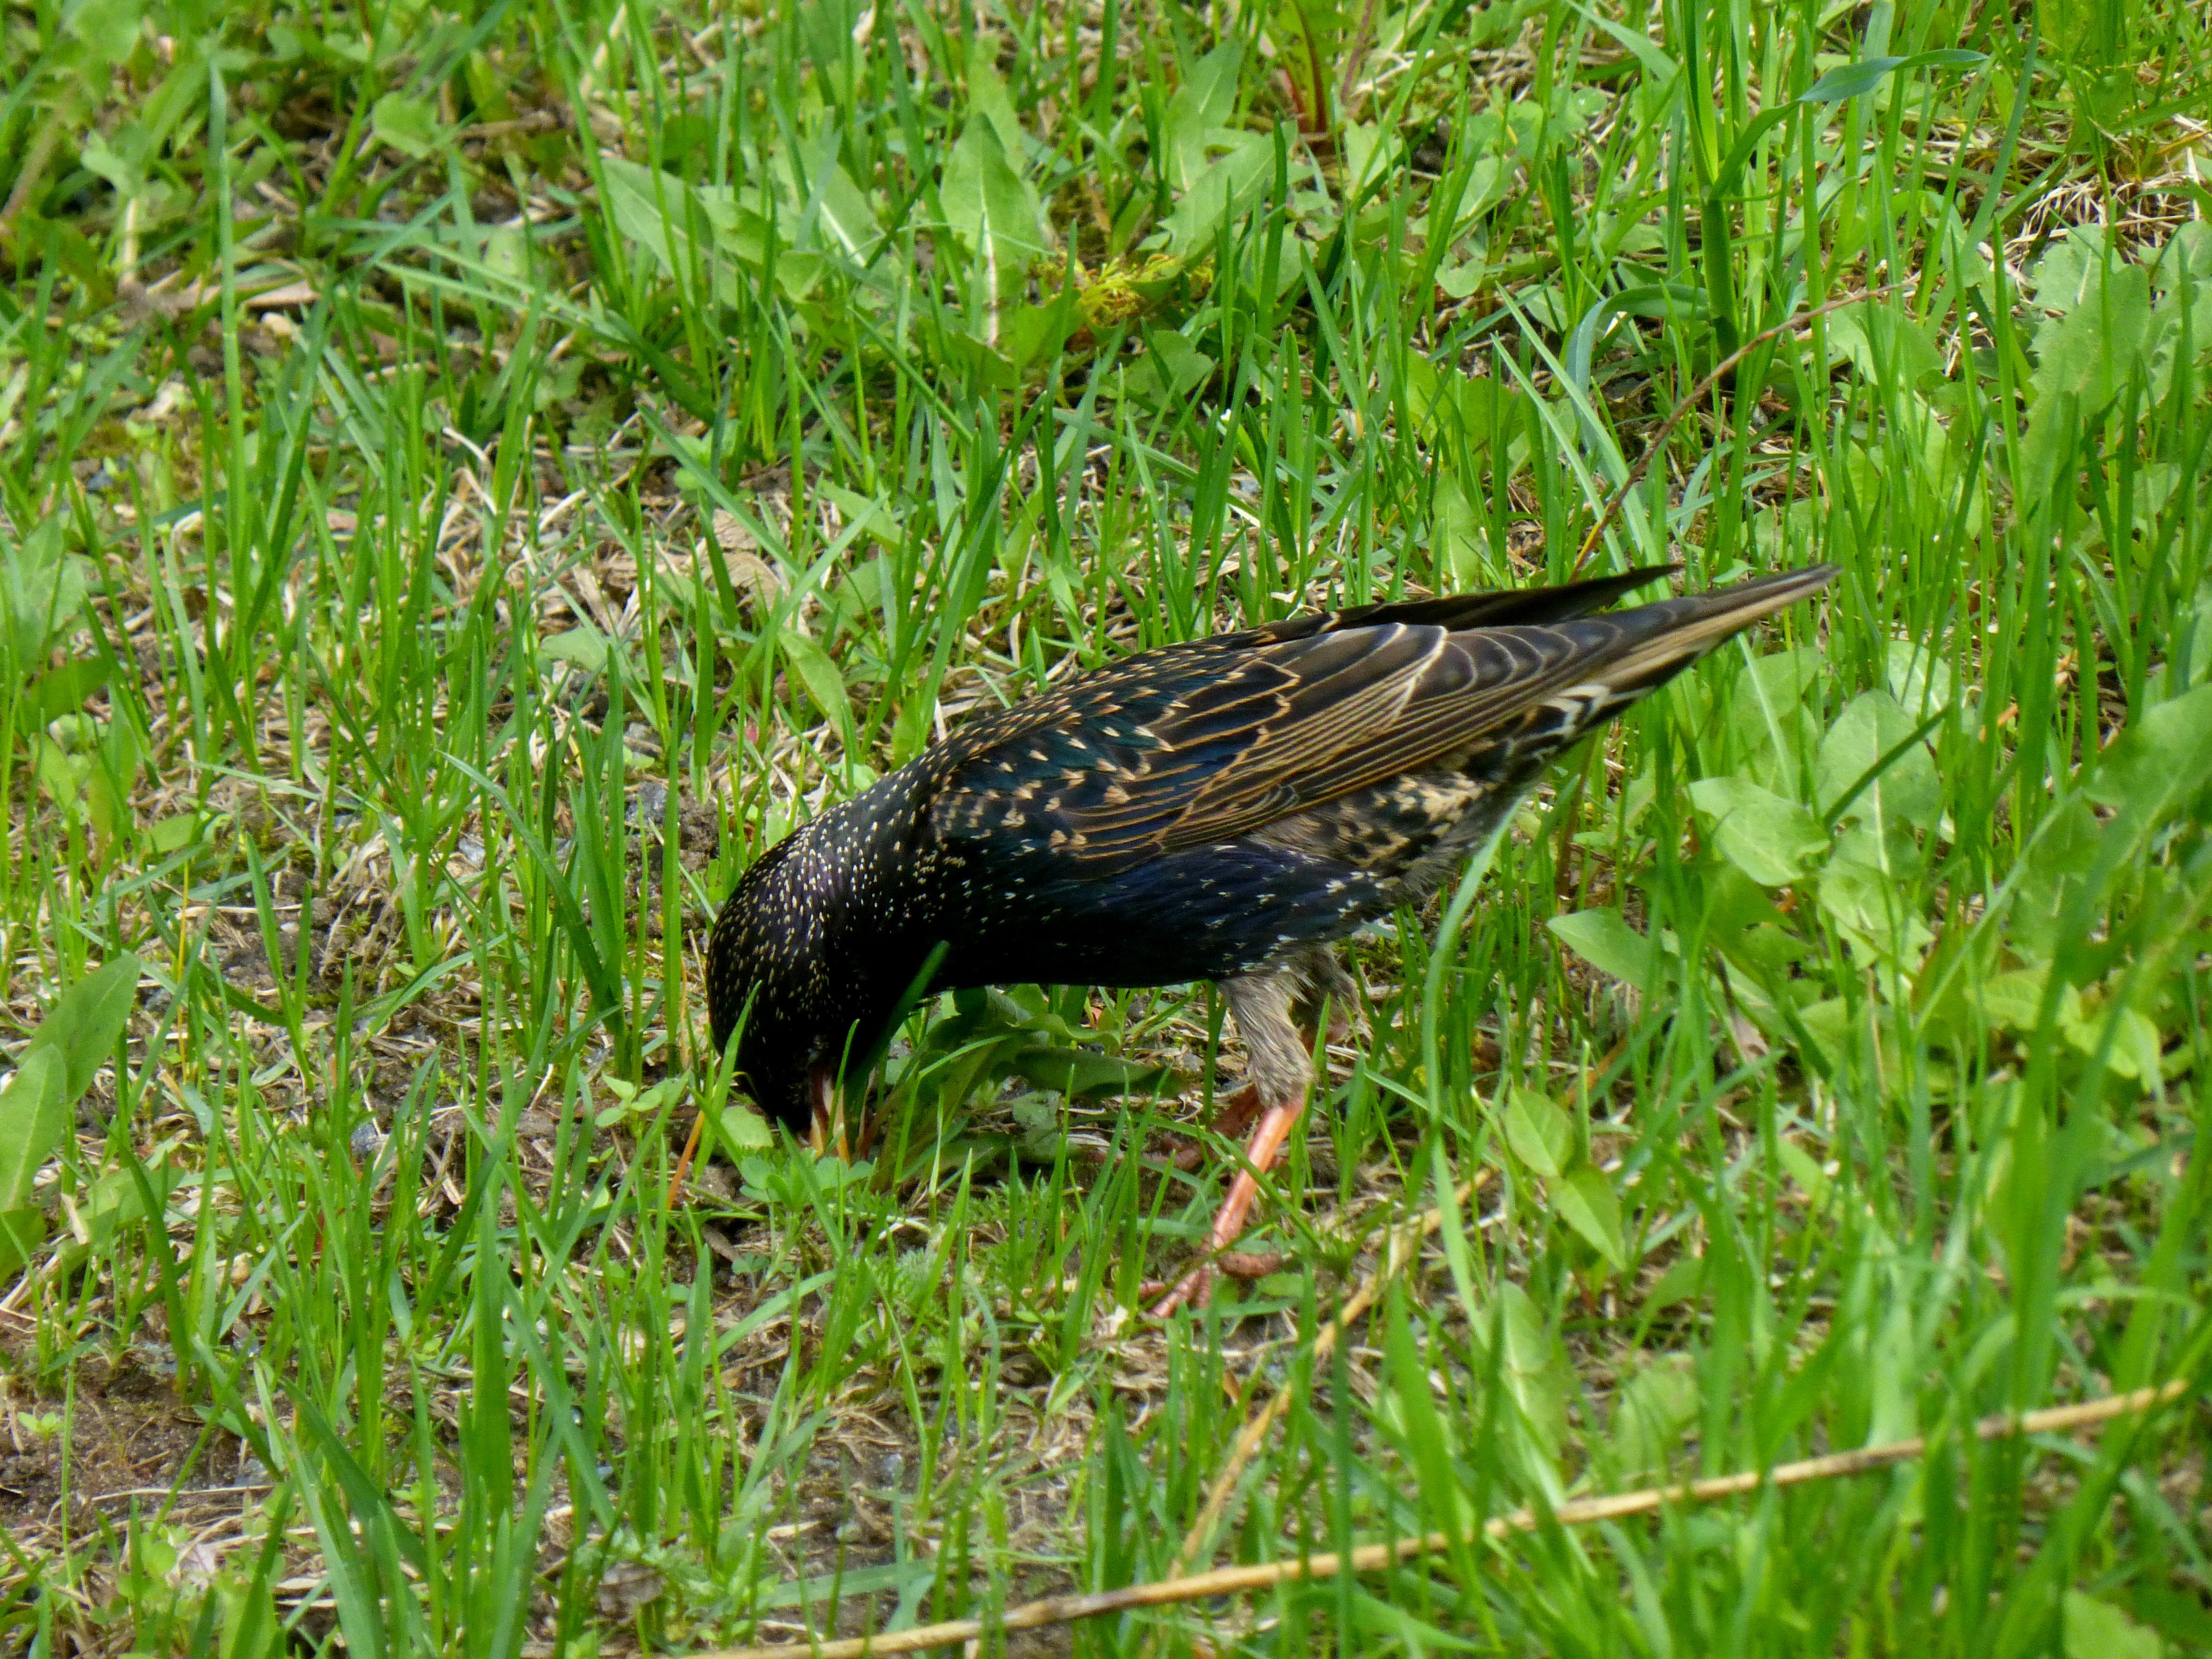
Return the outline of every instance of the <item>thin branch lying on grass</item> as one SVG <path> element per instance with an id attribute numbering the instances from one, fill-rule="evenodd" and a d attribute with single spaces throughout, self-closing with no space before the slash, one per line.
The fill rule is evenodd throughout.
<path id="1" fill-rule="evenodd" d="M 1723 360 L 1676 404 L 1649 441 L 1620 485 L 1614 489 L 1578 550 L 1569 577 L 1578 577 L 1601 538 L 1613 521 L 1628 496 L 1639 486 L 1676 426 L 1710 394 L 1713 388 L 1753 352 L 1783 335 L 1824 316 L 1863 301 L 1881 298 L 1912 284 L 1917 278 L 1899 280 L 1875 287 L 1851 290 L 1817 307 L 1803 310 L 1750 338 Z"/>
<path id="2" fill-rule="evenodd" d="M 878 1636 L 725 1650 L 694 1656 L 699 1659 L 866 1659 L 974 1641 L 990 1632 L 1030 1629 L 1145 1608 L 1379 1571 L 1424 1555 L 1447 1552 L 1466 1541 L 1459 1534 L 1439 1532 L 1352 1550 L 1233 1567 L 1097 1593 L 1044 1598 L 1015 1606 L 995 1619 L 964 1619 Z M 1669 1504 L 1710 1502 L 1758 1491 L 1852 1475 L 1916 1460 L 1927 1451 L 1927 1439 L 1917 1437 L 1799 1461 L 1775 1468 L 1575 1501 L 1545 1512 L 1526 1508 L 1486 1522 L 1483 1534 L 1492 1540 L 1546 1525 L 1574 1526 L 1654 1513 Z M 1973 1438 L 1984 1442 L 2080 1429 L 2181 1400 L 2193 1386 L 2186 1378 L 2095 1401 L 1983 1419 L 1973 1428 Z"/>

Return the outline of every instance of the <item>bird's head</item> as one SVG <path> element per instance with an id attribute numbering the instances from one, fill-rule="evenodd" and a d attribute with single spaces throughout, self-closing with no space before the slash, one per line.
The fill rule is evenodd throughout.
<path id="1" fill-rule="evenodd" d="M 810 902 L 795 836 L 775 846 L 746 872 L 721 908 L 710 939 L 707 968 L 707 991 L 713 1037 L 718 1056 L 738 1033 L 734 1079 L 767 1115 L 805 1136 L 819 1107 L 826 1108 L 834 1082 L 836 1057 L 830 1054 L 829 1027 L 821 1008 L 824 945 L 818 903 Z"/>
<path id="2" fill-rule="evenodd" d="M 838 808 L 774 847 L 747 871 L 723 905 L 709 942 L 707 971 L 708 1010 L 718 1056 L 738 1034 L 734 1080 L 767 1115 L 803 1137 L 833 1109 L 840 1071 L 868 1054 L 896 1006 L 896 988 L 884 982 L 900 949 L 866 896 L 854 889 L 849 848 L 841 833 L 846 809 Z"/>

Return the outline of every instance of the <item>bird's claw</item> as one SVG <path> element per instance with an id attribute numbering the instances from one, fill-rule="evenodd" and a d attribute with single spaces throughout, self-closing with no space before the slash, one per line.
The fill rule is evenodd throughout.
<path id="1" fill-rule="evenodd" d="M 1213 1133 L 1231 1140 L 1242 1138 L 1261 1113 L 1261 1096 L 1256 1085 L 1247 1084 L 1218 1100 L 1209 1127 Z M 1180 1135 L 1165 1136 L 1167 1162 L 1182 1173 L 1195 1173 L 1207 1161 L 1207 1148 L 1197 1139 Z"/>
<path id="2" fill-rule="evenodd" d="M 1213 1265 L 1220 1273 L 1242 1280 L 1255 1280 L 1267 1277 L 1281 1270 L 1291 1259 L 1287 1253 L 1279 1251 L 1251 1252 L 1229 1249 L 1216 1256 Z"/>
<path id="3" fill-rule="evenodd" d="M 1210 1300 L 1215 1271 L 1214 1265 L 1208 1261 L 1191 1270 L 1164 1295 L 1146 1310 L 1146 1317 L 1163 1323 L 1181 1308 L 1194 1304 L 1201 1306 Z"/>
<path id="4" fill-rule="evenodd" d="M 1280 1251 L 1253 1252 L 1224 1249 L 1192 1269 L 1165 1292 L 1157 1280 L 1140 1286 L 1139 1295 L 1158 1297 L 1146 1311 L 1147 1318 L 1164 1322 L 1180 1308 L 1189 1305 L 1203 1306 L 1209 1301 L 1216 1278 L 1220 1275 L 1249 1282 L 1280 1271 L 1291 1258 Z"/>

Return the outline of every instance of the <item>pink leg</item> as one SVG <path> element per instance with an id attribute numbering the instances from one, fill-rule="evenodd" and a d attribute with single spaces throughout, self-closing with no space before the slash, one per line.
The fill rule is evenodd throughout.
<path id="1" fill-rule="evenodd" d="M 810 1148 L 817 1158 L 836 1147 L 842 1157 L 848 1155 L 842 1142 L 843 1128 L 840 1115 L 834 1074 L 825 1066 L 817 1065 L 809 1074 L 809 1094 L 811 1109 L 809 1139 Z"/>
<path id="2" fill-rule="evenodd" d="M 1202 1260 L 1150 1310 L 1152 1317 L 1164 1319 L 1178 1308 L 1194 1301 L 1203 1304 L 1210 1294 L 1219 1256 L 1232 1247 L 1242 1234 L 1259 1190 L 1259 1178 L 1273 1166 L 1306 1105 L 1306 1091 L 1301 1090 L 1294 1097 L 1270 1104 L 1245 1149 L 1243 1164 L 1216 1215 Z"/>
<path id="3" fill-rule="evenodd" d="M 1261 1097 L 1257 1085 L 1247 1083 L 1231 1094 L 1218 1099 L 1210 1127 L 1223 1137 L 1243 1134 L 1261 1113 Z M 1170 1138 L 1170 1160 L 1175 1167 L 1186 1172 L 1194 1172 L 1205 1163 L 1206 1149 L 1199 1141 L 1175 1135 Z"/>

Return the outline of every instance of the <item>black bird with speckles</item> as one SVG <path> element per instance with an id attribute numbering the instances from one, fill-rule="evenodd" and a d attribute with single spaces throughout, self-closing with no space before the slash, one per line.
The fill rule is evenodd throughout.
<path id="1" fill-rule="evenodd" d="M 1669 572 L 1657 568 L 1556 587 L 1357 607 L 1152 650 L 963 726 L 904 767 L 793 833 L 748 870 L 721 909 L 709 946 L 707 991 L 718 1047 L 744 1022 L 737 1062 L 742 1083 L 768 1112 L 801 1133 L 830 1110 L 840 1066 L 870 1050 L 939 948 L 929 990 L 1030 981 L 1138 987 L 1218 981 L 1245 1042 L 1251 1099 L 1265 1115 L 1214 1231 L 1215 1252 L 1233 1243 L 1263 1172 L 1303 1108 L 1312 1053 L 1293 1017 L 1326 1000 L 1340 1013 L 1357 994 L 1331 943 L 1437 888 L 1462 856 L 1498 827 L 1555 754 L 1745 627 L 1820 589 L 1835 573 L 1819 566 L 1607 615 L 1592 612 Z M 1170 1301 L 1204 1287 L 1202 1268 Z"/>

